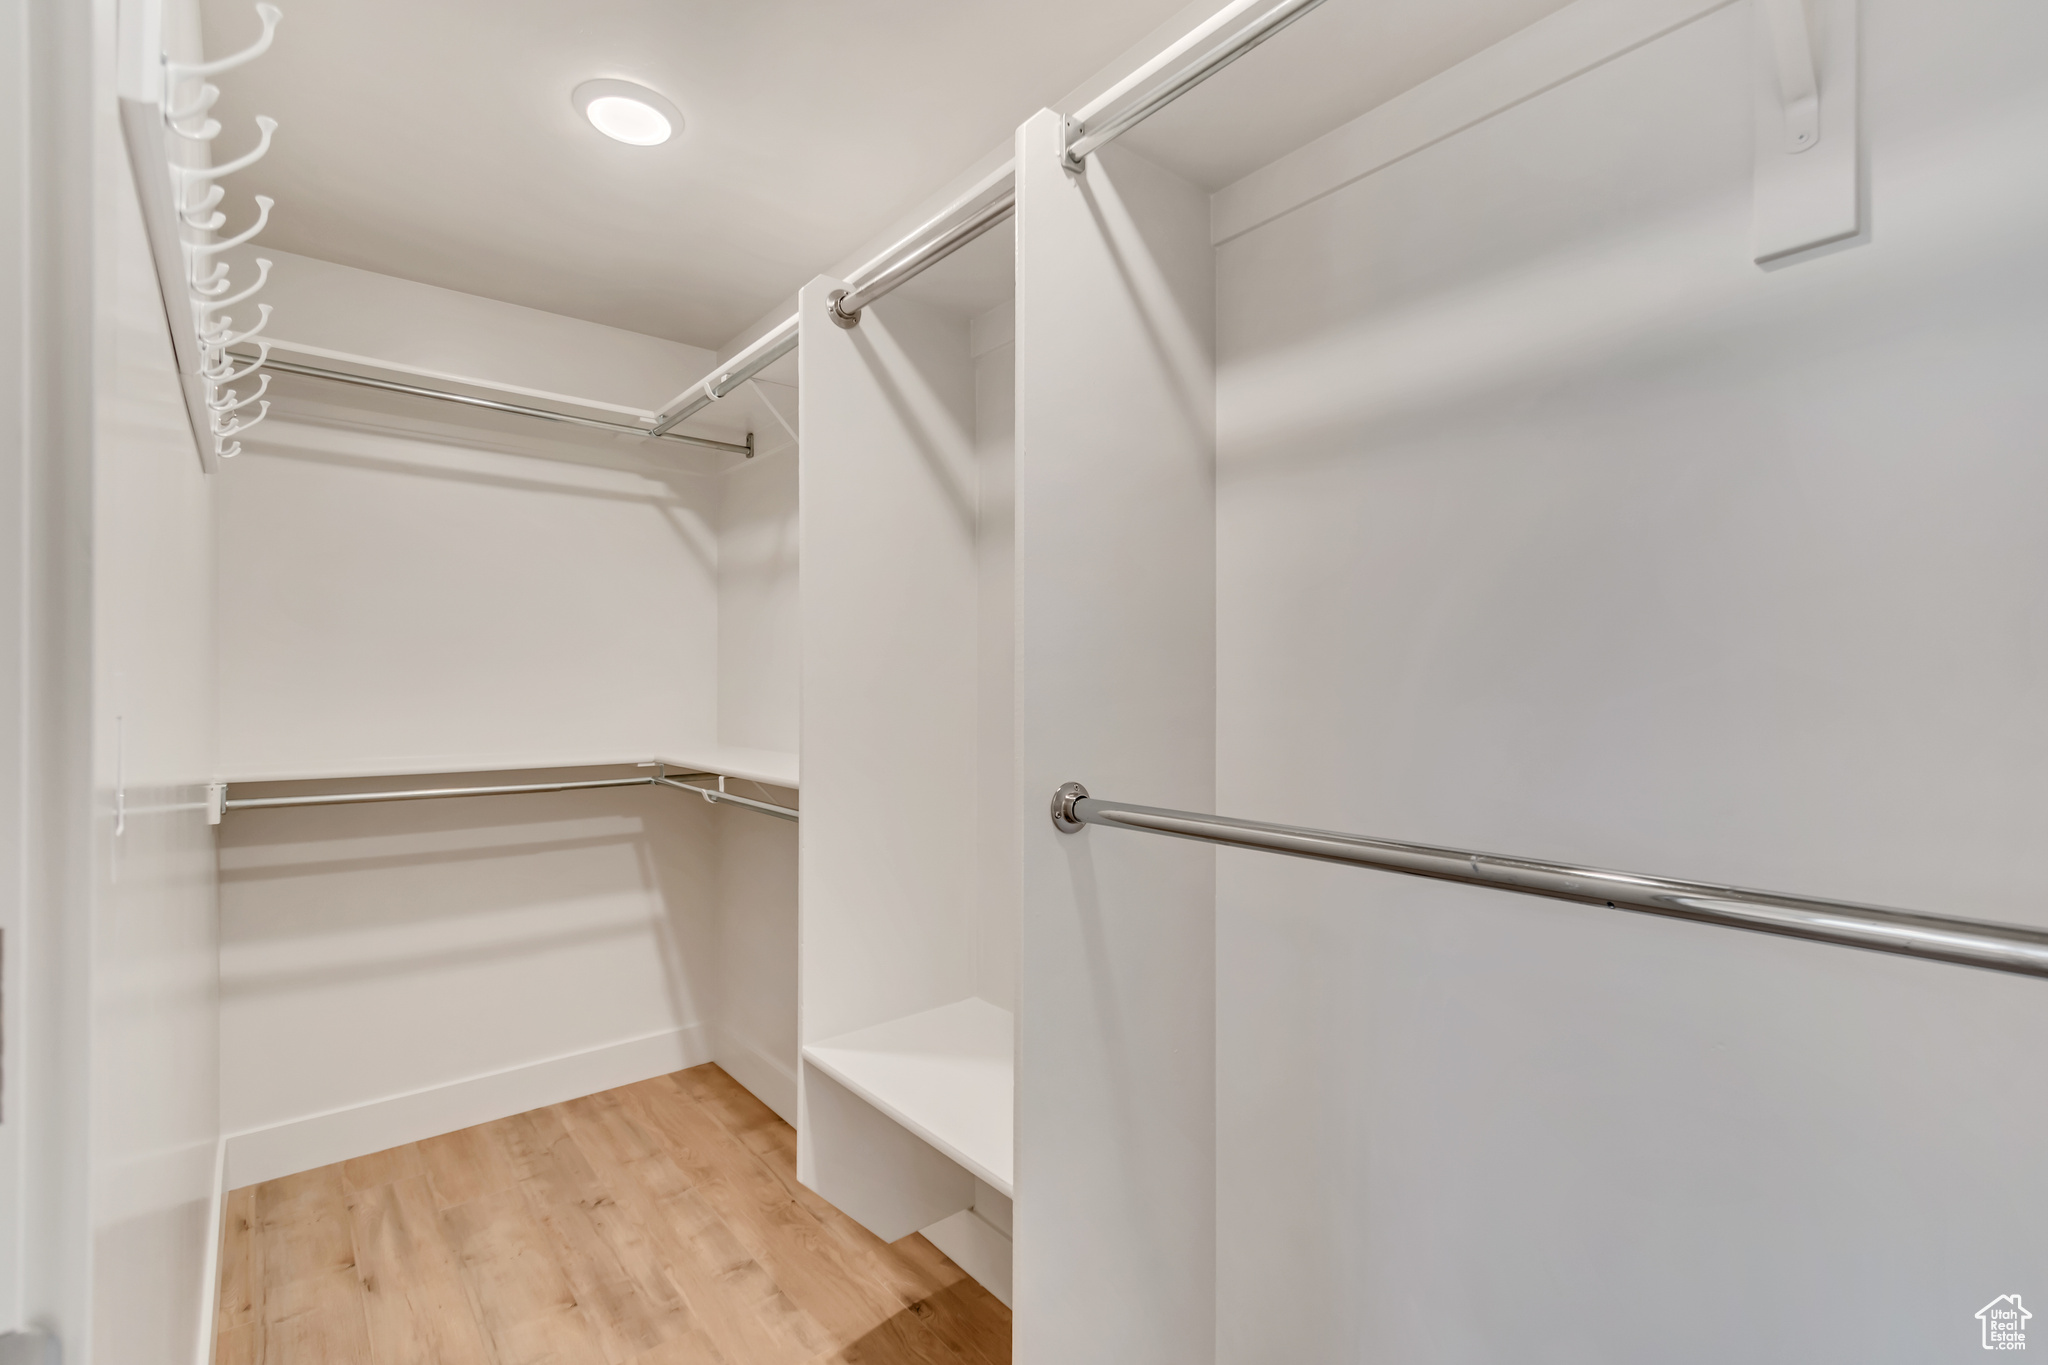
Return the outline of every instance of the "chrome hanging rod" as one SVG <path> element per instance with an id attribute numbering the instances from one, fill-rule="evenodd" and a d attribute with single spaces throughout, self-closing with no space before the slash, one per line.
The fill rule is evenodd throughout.
<path id="1" fill-rule="evenodd" d="M 651 430 L 653 435 L 667 435 L 673 427 L 725 396 L 796 347 L 798 343 L 798 320 L 792 316 L 734 356 L 730 362 L 690 387 L 664 407 Z"/>
<path id="2" fill-rule="evenodd" d="M 1016 202 L 1014 169 L 994 197 L 960 215 L 960 210 L 949 210 L 918 229 L 892 249 L 872 276 L 848 289 L 833 291 L 828 300 L 828 314 L 833 322 L 845 328 L 858 327 L 863 309 L 943 260 L 1014 215 Z"/>
<path id="3" fill-rule="evenodd" d="M 269 808 L 336 805 L 476 796 L 500 795 L 650 785 L 656 780 L 648 777 L 479 787 L 465 787 L 365 793 L 333 793 L 302 796 L 223 799 L 220 804 L 223 811 Z"/>
<path id="4" fill-rule="evenodd" d="M 272 357 L 264 362 L 264 368 L 349 384 L 418 396 L 645 438 L 658 437 L 703 448 L 753 457 L 753 439 L 750 434 L 745 444 L 735 443 L 641 427 L 536 408 L 282 360 Z"/>
<path id="5" fill-rule="evenodd" d="M 1076 833 L 1089 824 L 1172 836 L 1226 846 L 1357 865 L 1385 871 L 2027 975 L 2048 977 L 2048 930 L 1533 860 L 1095 799 L 1079 783 L 1066 783 L 1053 795 L 1052 820 L 1061 833 Z"/>
<path id="6" fill-rule="evenodd" d="M 338 805 L 659 785 L 700 794 L 708 800 L 728 802 L 763 811 L 792 821 L 800 819 L 797 810 L 723 791 L 724 776 L 702 772 L 685 772 L 680 778 L 719 778 L 719 789 L 693 787 L 659 769 L 656 776 L 492 786 L 478 786 L 358 793 L 330 793 L 301 796 L 228 798 L 228 783 L 214 783 L 209 789 L 209 823 L 218 823 L 221 814 L 234 810 Z"/>
<path id="7" fill-rule="evenodd" d="M 1107 110 L 1085 111 L 1067 124 L 1062 160 L 1070 170 L 1081 171 L 1086 156 L 1153 115 L 1322 4 L 1324 0 L 1284 0 L 1254 22 L 1125 101 L 1116 99 Z"/>

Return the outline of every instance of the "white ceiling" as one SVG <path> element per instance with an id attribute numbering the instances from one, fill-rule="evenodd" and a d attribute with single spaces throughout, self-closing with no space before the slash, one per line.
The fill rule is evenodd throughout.
<path id="1" fill-rule="evenodd" d="M 1323 4 L 1123 137 L 1122 143 L 1209 190 L 1221 189 L 1269 161 L 1353 119 L 1565 6 L 1570 0 L 1326 0 Z"/>
<path id="2" fill-rule="evenodd" d="M 249 116 L 266 112 L 281 122 L 273 152 L 232 186 L 279 201 L 264 242 L 285 250 L 715 349 L 811 277 L 853 251 L 1183 6 L 1187 0 L 865 0 L 751 0 L 282 0 L 285 17 L 271 52 L 222 78 L 220 155 L 236 155 L 250 141 Z M 600 136 L 569 104 L 572 87 L 600 75 L 634 80 L 662 92 L 684 111 L 684 134 L 657 148 L 628 147 Z M 257 29 L 250 0 L 204 0 L 206 51 L 218 55 L 243 46 Z"/>
<path id="3" fill-rule="evenodd" d="M 1028 114 L 1059 101 L 1171 19 L 1175 31 L 1217 6 L 1173 0 L 871 0 L 760 0 L 746 5 L 693 0 L 282 0 L 287 14 L 272 52 L 223 78 L 221 156 L 240 153 L 256 112 L 280 119 L 274 151 L 233 186 L 279 200 L 265 245 L 309 256 L 716 349 L 813 276 L 856 251 L 1006 138 Z M 1130 145 L 1213 190 L 1564 5 L 1567 0 L 1328 0 L 1318 10 L 1128 136 Z M 624 146 L 598 135 L 569 104 L 572 87 L 599 75 L 635 80 L 667 95 L 685 114 L 683 134 L 655 149 Z M 203 0 L 209 55 L 237 49 L 256 29 L 249 0 Z"/>

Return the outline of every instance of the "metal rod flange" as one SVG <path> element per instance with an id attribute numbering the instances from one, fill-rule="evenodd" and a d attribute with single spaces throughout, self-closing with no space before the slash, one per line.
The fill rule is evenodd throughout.
<path id="1" fill-rule="evenodd" d="M 951 225 L 934 225 L 929 233 L 904 245 L 897 257 L 867 281 L 848 289 L 835 291 L 828 297 L 828 316 L 842 328 L 858 327 L 863 309 L 1009 219 L 1015 213 L 1016 195 L 1014 180 L 995 197 L 963 219 Z"/>

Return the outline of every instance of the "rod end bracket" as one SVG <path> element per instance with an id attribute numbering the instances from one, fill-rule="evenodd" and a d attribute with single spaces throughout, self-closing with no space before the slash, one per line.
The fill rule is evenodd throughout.
<path id="1" fill-rule="evenodd" d="M 1086 788 L 1078 782 L 1068 782 L 1061 785 L 1054 793 L 1051 805 L 1051 818 L 1056 829 L 1061 833 L 1070 834 L 1078 832 L 1084 828 L 1084 823 L 1076 816 L 1075 805 L 1079 800 L 1087 798 L 1089 794 Z"/>
<path id="2" fill-rule="evenodd" d="M 1085 157 L 1074 155 L 1073 146 L 1083 135 L 1084 129 L 1081 123 L 1070 117 L 1063 117 L 1060 138 L 1060 162 L 1062 169 L 1070 174 L 1079 175 L 1086 174 Z"/>
<path id="3" fill-rule="evenodd" d="M 849 291 L 842 289 L 832 291 L 828 298 L 828 315 L 835 324 L 844 329 L 853 329 L 858 327 L 861 322 L 862 310 L 856 310 L 850 313 L 842 311 L 840 303 Z"/>

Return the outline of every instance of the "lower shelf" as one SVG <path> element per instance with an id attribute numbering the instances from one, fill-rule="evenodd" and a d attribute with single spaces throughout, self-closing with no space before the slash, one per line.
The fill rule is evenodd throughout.
<path id="1" fill-rule="evenodd" d="M 983 1000 L 972 998 L 838 1036 L 804 1047 L 803 1059 L 1006 1196 L 1014 1197 L 1014 1019 L 1010 1012 Z"/>

